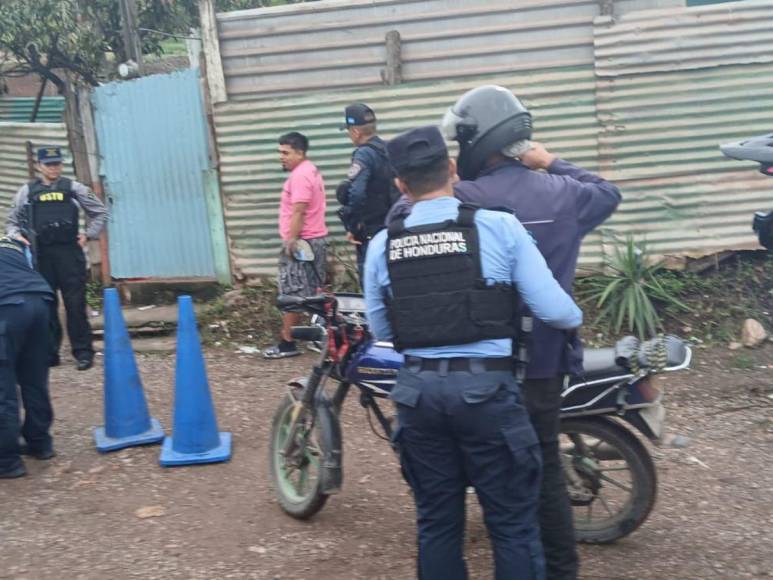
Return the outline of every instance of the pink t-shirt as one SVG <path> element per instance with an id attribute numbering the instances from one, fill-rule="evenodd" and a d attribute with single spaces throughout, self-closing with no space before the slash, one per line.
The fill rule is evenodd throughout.
<path id="1" fill-rule="evenodd" d="M 324 183 L 321 174 L 315 165 L 308 160 L 304 160 L 292 170 L 284 185 L 280 204 L 279 229 L 281 238 L 285 240 L 289 239 L 293 203 L 307 203 L 303 226 L 299 237 L 305 239 L 315 238 L 327 236 L 328 232 L 325 221 L 326 201 Z"/>

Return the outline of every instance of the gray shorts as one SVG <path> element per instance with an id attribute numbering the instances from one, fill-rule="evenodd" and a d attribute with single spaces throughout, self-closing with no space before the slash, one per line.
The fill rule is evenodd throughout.
<path id="1" fill-rule="evenodd" d="M 314 262 L 303 262 L 295 260 L 292 256 L 288 256 L 284 249 L 280 252 L 278 277 L 279 293 L 283 295 L 306 296 L 312 296 L 316 294 L 317 289 L 324 285 L 326 277 L 326 253 L 327 243 L 325 237 L 305 240 L 310 244 L 315 256 Z"/>

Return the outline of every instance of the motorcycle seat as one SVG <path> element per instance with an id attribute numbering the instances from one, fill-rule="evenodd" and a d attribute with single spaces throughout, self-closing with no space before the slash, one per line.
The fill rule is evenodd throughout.
<path id="1" fill-rule="evenodd" d="M 619 340 L 615 347 L 611 347 L 585 350 L 583 359 L 584 379 L 589 380 L 630 374 L 632 365 L 630 360 L 637 356 L 639 368 L 646 368 L 652 366 L 653 362 L 648 359 L 658 354 L 665 357 L 665 361 L 659 361 L 659 365 L 665 363 L 666 368 L 681 366 L 686 360 L 688 356 L 688 350 L 683 340 L 673 336 L 668 336 L 663 339 L 656 338 L 642 343 L 637 338 L 630 336 Z M 664 348 L 658 353 L 659 348 L 658 344 L 662 339 Z"/>

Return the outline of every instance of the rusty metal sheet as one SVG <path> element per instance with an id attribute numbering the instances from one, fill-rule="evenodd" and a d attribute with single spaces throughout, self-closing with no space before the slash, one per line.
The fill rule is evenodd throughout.
<path id="1" fill-rule="evenodd" d="M 324 1 L 218 14 L 217 18 L 221 52 L 229 99 L 244 99 L 270 95 L 382 85 L 381 73 L 386 61 L 385 34 L 392 30 L 400 31 L 402 48 L 402 74 L 406 83 L 526 70 L 591 64 L 593 58 L 592 21 L 599 12 L 598 2 L 591 0 L 557 0 L 548 4 L 537 0 L 496 0 L 462 3 L 452 0 L 359 0 L 343 2 Z"/>
<path id="2" fill-rule="evenodd" d="M 13 197 L 20 187 L 29 180 L 26 146 L 27 141 L 32 142 L 34 148 L 49 145 L 61 146 L 67 155 L 67 138 L 65 125 L 61 123 L 12 123 L 0 122 L 0 214 L 4 225 L 5 217 L 13 201 Z M 72 164 L 68 163 L 65 170 L 65 175 L 74 179 Z"/>
<path id="3" fill-rule="evenodd" d="M 700 69 L 725 65 L 764 63 L 773 63 L 773 0 L 746 0 L 742 2 L 729 2 L 708 6 L 639 11 L 617 17 L 601 16 L 595 20 L 594 38 L 596 71 L 600 77 L 612 77 L 650 72 Z"/>
<path id="4" fill-rule="evenodd" d="M 276 156 L 277 139 L 284 131 L 299 130 L 310 138 L 309 158 L 320 168 L 326 181 L 328 197 L 328 225 L 333 239 L 343 241 L 343 232 L 334 213 L 338 206 L 333 195 L 335 187 L 345 175 L 353 147 L 345 133 L 338 131 L 345 106 L 354 101 L 366 101 L 376 110 L 382 136 L 387 138 L 415 126 L 438 123 L 447 108 L 466 90 L 487 82 L 495 82 L 513 89 L 532 110 L 535 118 L 535 136 L 566 158 L 592 170 L 597 168 L 597 140 L 598 126 L 595 114 L 595 85 L 592 68 L 587 66 L 545 71 L 472 78 L 440 83 L 414 83 L 391 88 L 365 89 L 221 104 L 216 108 L 215 123 L 221 163 L 221 181 L 226 202 L 225 211 L 234 264 L 243 276 L 274 275 L 279 242 L 277 228 L 279 194 L 286 175 L 281 170 Z M 583 258 L 585 264 L 598 264 L 602 258 L 601 234 L 593 234 L 585 244 Z"/>
<path id="5" fill-rule="evenodd" d="M 752 212 L 773 206 L 771 192 L 773 182 L 756 171 L 756 164 L 728 160 L 721 155 L 717 145 L 770 131 L 767 123 L 773 102 L 773 89 L 768 80 L 773 74 L 773 64 L 740 64 L 706 69 L 634 74 L 599 80 L 597 93 L 599 118 L 603 128 L 599 136 L 600 165 L 606 176 L 619 185 L 624 194 L 624 203 L 609 224 L 611 230 L 621 235 L 631 231 L 644 236 L 658 254 L 672 256 L 700 256 L 723 250 L 758 247 L 751 226 Z"/>

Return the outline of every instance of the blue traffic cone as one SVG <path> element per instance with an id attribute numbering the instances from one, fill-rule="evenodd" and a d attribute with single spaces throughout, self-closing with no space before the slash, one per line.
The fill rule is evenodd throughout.
<path id="1" fill-rule="evenodd" d="M 173 435 L 164 439 L 159 462 L 163 466 L 172 466 L 218 462 L 229 460 L 231 455 L 231 433 L 218 431 L 218 427 L 208 382 L 204 360 L 199 339 L 191 296 L 180 296 L 178 300 L 178 318 Z"/>
<path id="2" fill-rule="evenodd" d="M 160 442 L 164 437 L 164 432 L 159 422 L 154 418 L 150 417 L 129 336 L 123 316 L 117 289 L 109 288 L 104 290 L 104 408 L 105 426 L 93 429 L 97 450 L 101 452 L 112 451 L 132 446 L 150 444 Z"/>

